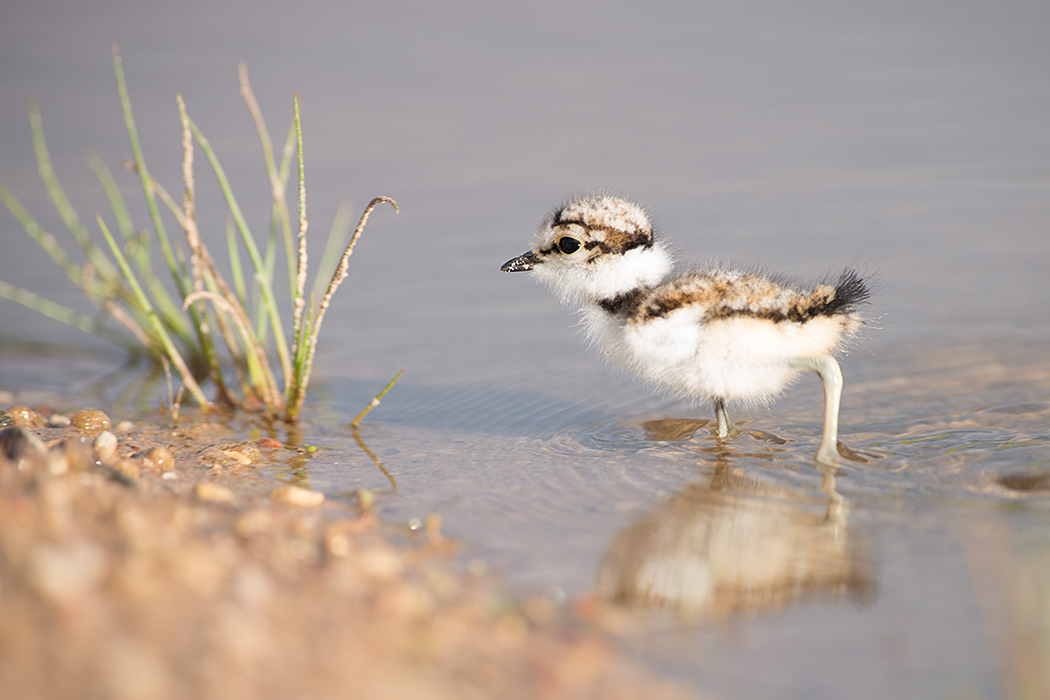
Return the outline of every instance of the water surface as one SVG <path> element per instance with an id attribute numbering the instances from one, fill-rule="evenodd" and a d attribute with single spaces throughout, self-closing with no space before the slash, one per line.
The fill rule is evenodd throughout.
<path id="1" fill-rule="evenodd" d="M 408 373 L 362 428 L 361 437 L 397 480 L 398 493 L 380 498 L 384 515 L 394 524 L 438 512 L 469 558 L 484 558 L 520 593 L 617 591 L 650 625 L 630 651 L 715 697 L 1010 697 L 1050 689 L 1046 602 L 1050 589 L 1050 276 L 1050 158 L 1049 7 L 1039 2 L 886 3 L 847 7 L 834 3 L 704 5 L 414 3 L 295 9 L 280 4 L 144 6 L 112 1 L 87 5 L 56 0 L 0 9 L 0 178 L 51 231 L 62 230 L 35 172 L 24 100 L 37 97 L 57 170 L 85 221 L 106 202 L 80 154 L 91 146 L 115 169 L 129 154 L 109 62 L 109 43 L 120 43 L 149 167 L 171 192 L 180 190 L 176 91 L 217 149 L 255 232 L 266 230 L 269 196 L 253 130 L 237 91 L 236 63 L 244 59 L 276 139 L 288 125 L 293 90 L 303 101 L 311 232 L 324 233 L 340 200 L 393 195 L 403 213 L 377 212 L 353 259 L 352 276 L 329 313 L 306 440 L 327 447 L 312 461 L 311 482 L 330 493 L 391 486 L 344 425 L 402 365 Z M 720 444 L 701 426 L 689 440 L 651 433 L 652 421 L 709 419 L 709 409 L 662 395 L 605 367 L 581 342 L 572 314 L 525 276 L 499 274 L 499 264 L 522 251 L 544 212 L 571 194 L 600 187 L 643 200 L 684 260 L 742 260 L 811 279 L 856 263 L 877 276 L 871 324 L 844 361 L 843 440 L 871 457 L 828 479 L 809 460 L 819 439 L 821 398 L 818 380 L 807 376 L 775 406 L 735 411 L 740 436 Z M 96 342 L 87 356 L 62 351 L 81 336 L 0 301 L 0 390 L 84 395 L 84 402 L 115 401 L 128 376 L 97 383 L 123 361 Z M 0 278 L 78 305 L 78 293 L 50 279 L 50 262 L 5 213 L 0 218 Z M 203 232 L 220 250 L 225 211 L 203 167 L 197 172 Z M 633 598 L 624 586 L 643 569 L 683 583 L 661 603 Z M 46 353 L 13 337 L 51 342 Z M 133 199 L 134 177 L 120 180 Z"/>

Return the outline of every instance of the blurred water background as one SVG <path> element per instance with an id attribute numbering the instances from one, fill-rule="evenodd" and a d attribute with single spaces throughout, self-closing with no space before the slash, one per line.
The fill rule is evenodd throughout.
<path id="1" fill-rule="evenodd" d="M 402 212 L 377 211 L 352 259 L 351 276 L 330 310 L 321 345 L 306 440 L 325 447 L 309 471 L 314 486 L 332 493 L 390 486 L 344 426 L 401 366 L 409 371 L 361 430 L 363 439 L 396 478 L 399 491 L 379 503 L 391 523 L 438 512 L 469 558 L 486 559 L 517 592 L 575 596 L 643 569 L 678 579 L 688 619 L 647 612 L 652 629 L 630 651 L 714 697 L 1031 697 L 1050 692 L 1050 406 L 1050 5 L 1032 0 L 838 3 L 497 3 L 151 3 L 42 1 L 0 7 L 0 178 L 51 232 L 63 231 L 37 175 L 25 103 L 37 99 L 58 176 L 86 221 L 107 203 L 81 153 L 91 147 L 115 170 L 130 154 L 110 62 L 110 44 L 119 43 L 149 169 L 171 192 L 182 189 L 177 92 L 221 158 L 250 224 L 260 237 L 269 225 L 269 190 L 254 128 L 238 91 L 237 63 L 244 60 L 275 141 L 283 140 L 295 91 L 302 102 L 309 214 L 317 250 L 342 199 L 361 207 L 375 194 L 396 197 Z M 721 450 L 702 428 L 692 440 L 661 440 L 645 422 L 708 417 L 709 409 L 658 394 L 607 369 L 581 342 L 572 315 L 540 286 L 497 269 L 523 250 L 544 213 L 567 197 L 598 187 L 643 201 L 683 259 L 750 261 L 809 279 L 856 264 L 877 275 L 871 327 L 844 361 L 843 440 L 875 457 L 829 479 L 809 462 L 820 429 L 820 384 L 810 376 L 772 408 L 736 412 L 738 426 L 786 439 L 746 433 Z M 0 388 L 22 397 L 81 394 L 85 403 L 112 403 L 126 381 L 119 351 L 0 300 Z M 83 309 L 78 294 L 7 212 L 0 212 L 0 278 Z M 225 207 L 201 158 L 197 176 L 201 227 L 213 250 L 222 249 Z M 137 222 L 147 222 L 134 175 L 119 173 Z"/>

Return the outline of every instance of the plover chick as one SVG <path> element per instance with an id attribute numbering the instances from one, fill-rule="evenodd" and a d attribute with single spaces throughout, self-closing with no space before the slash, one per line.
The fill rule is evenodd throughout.
<path id="1" fill-rule="evenodd" d="M 532 249 L 502 265 L 502 272 L 529 271 L 560 293 L 566 303 L 581 304 L 586 334 L 614 360 L 645 378 L 692 398 L 713 400 L 718 437 L 727 437 L 731 428 L 725 407 L 726 401 L 770 402 L 804 371 L 815 371 L 823 381 L 825 398 L 823 436 L 815 458 L 821 463 L 838 464 L 838 413 L 843 380 L 839 366 L 833 355 L 863 323 L 857 309 L 871 294 L 863 278 L 855 271 L 847 268 L 835 282 L 803 286 L 753 271 L 711 266 L 672 276 L 673 258 L 664 243 L 655 236 L 647 213 L 635 203 L 601 193 L 574 198 L 548 216 L 535 234 Z"/>

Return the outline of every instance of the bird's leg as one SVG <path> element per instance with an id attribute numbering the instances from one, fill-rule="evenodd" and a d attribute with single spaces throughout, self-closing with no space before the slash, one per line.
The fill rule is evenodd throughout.
<path id="1" fill-rule="evenodd" d="M 713 403 L 714 407 L 716 422 L 716 436 L 722 438 L 728 437 L 730 430 L 732 426 L 726 411 L 724 398 L 715 398 Z"/>
<path id="2" fill-rule="evenodd" d="M 791 363 L 795 368 L 816 373 L 821 377 L 824 389 L 824 423 L 822 439 L 815 456 L 816 461 L 833 466 L 839 465 L 837 430 L 840 402 L 843 381 L 841 371 L 836 360 L 828 354 L 824 356 L 797 358 Z"/>

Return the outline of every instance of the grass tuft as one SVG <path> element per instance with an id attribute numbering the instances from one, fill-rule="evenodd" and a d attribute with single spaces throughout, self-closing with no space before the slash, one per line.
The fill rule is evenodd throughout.
<path id="1" fill-rule="evenodd" d="M 191 117 L 181 96 L 176 96 L 182 131 L 182 202 L 178 202 L 150 174 L 141 148 L 119 50 L 113 46 L 114 71 L 133 158 L 125 165 L 138 177 L 153 229 L 136 230 L 122 195 L 110 171 L 94 153 L 86 158 L 104 190 L 119 237 L 115 236 L 100 213 L 94 217 L 106 245 L 97 245 L 59 183 L 47 148 L 41 115 L 34 102 L 30 104 L 30 122 L 41 179 L 55 208 L 70 233 L 69 251 L 54 235 L 46 231 L 1 182 L 0 198 L 28 233 L 99 310 L 95 318 L 0 281 L 0 296 L 24 305 L 58 321 L 106 339 L 132 351 L 152 356 L 170 375 L 172 368 L 182 382 L 176 395 L 186 392 L 202 407 L 229 406 L 262 409 L 275 418 L 296 422 L 304 403 L 322 323 L 334 293 L 347 276 L 348 261 L 374 209 L 384 203 L 399 211 L 393 198 L 378 197 L 369 202 L 344 248 L 351 218 L 340 208 L 320 268 L 329 282 L 317 306 L 313 300 L 325 279 L 315 279 L 307 299 L 308 278 L 306 193 L 302 127 L 298 97 L 293 95 L 293 117 L 279 163 L 243 63 L 239 68 L 241 91 L 260 137 L 272 198 L 270 231 L 262 250 L 249 228 L 216 153 Z M 229 214 L 225 240 L 230 256 L 232 286 L 217 267 L 197 226 L 194 156 L 199 146 L 219 183 Z M 273 283 L 278 241 L 283 240 L 290 285 L 291 343 L 287 339 Z M 294 241 L 286 197 L 293 156 L 298 156 L 298 237 Z M 174 295 L 153 270 L 150 254 L 155 239 L 174 284 Z M 161 211 L 166 210 L 183 232 L 185 249 L 171 241 Z M 355 425 L 401 376 L 401 371 L 355 421 Z M 208 380 L 214 387 L 214 398 L 209 400 L 201 385 Z M 337 264 L 332 263 L 340 247 L 343 252 Z M 284 381 L 278 382 L 275 365 Z"/>

